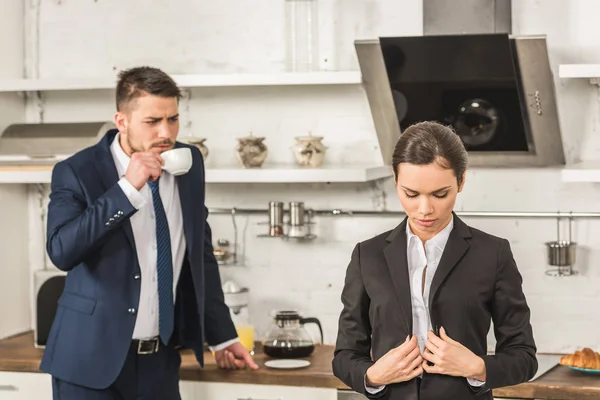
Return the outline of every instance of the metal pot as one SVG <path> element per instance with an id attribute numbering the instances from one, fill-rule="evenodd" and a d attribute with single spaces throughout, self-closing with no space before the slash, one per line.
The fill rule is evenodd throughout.
<path id="1" fill-rule="evenodd" d="M 548 264 L 552 266 L 557 266 L 561 267 L 570 266 L 574 265 L 576 260 L 576 243 L 568 240 L 561 241 L 546 242 L 547 252 Z"/>
<path id="2" fill-rule="evenodd" d="M 555 276 L 568 275 L 572 275 L 576 273 L 571 269 L 576 261 L 576 249 L 577 243 L 572 241 L 571 235 L 572 227 L 572 218 L 569 216 L 569 236 L 568 240 L 560 240 L 560 216 L 557 220 L 557 240 L 545 243 L 547 250 L 547 259 L 548 265 L 552 268 L 546 273 L 549 275 Z"/>

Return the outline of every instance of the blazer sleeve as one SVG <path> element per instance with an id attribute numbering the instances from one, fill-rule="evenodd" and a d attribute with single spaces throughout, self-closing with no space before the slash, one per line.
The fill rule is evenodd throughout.
<path id="1" fill-rule="evenodd" d="M 205 205 L 204 209 L 206 221 L 203 235 L 205 288 L 205 312 L 204 319 L 205 325 L 206 339 L 209 345 L 214 346 L 227 342 L 238 337 L 236 329 L 230 315 L 229 307 L 225 304 L 218 264 L 213 252 L 212 238 L 212 234 L 208 219 L 209 211 Z M 197 159 L 193 162 L 199 162 L 202 167 L 203 184 L 205 185 L 205 175 L 204 166 L 201 154 L 198 149 L 192 148 L 193 153 L 197 153 Z"/>
<path id="2" fill-rule="evenodd" d="M 486 367 L 486 384 L 480 389 L 481 393 L 494 388 L 514 385 L 528 381 L 536 374 L 538 366 L 536 355 L 537 351 L 530 322 L 530 310 L 527 304 L 525 296 L 522 290 L 522 277 L 519 272 L 511 251 L 509 243 L 506 239 L 502 239 L 498 251 L 499 260 L 495 290 L 492 306 L 492 317 L 495 336 L 497 341 L 495 354 L 483 357 Z"/>
<path id="3" fill-rule="evenodd" d="M 374 364 L 371 357 L 371 327 L 369 316 L 370 299 L 364 287 L 360 263 L 360 243 L 354 248 L 346 274 L 344 286 L 341 297 L 343 308 L 339 320 L 338 333 L 332 366 L 334 375 L 353 390 L 371 398 L 377 398 L 382 396 L 387 392 L 386 388 L 375 394 L 367 392 L 365 386 L 365 375 L 368 368 Z"/>
<path id="4" fill-rule="evenodd" d="M 57 163 L 52 172 L 50 200 L 48 207 L 47 224 L 47 237 L 46 248 L 50 259 L 58 268 L 64 271 L 71 270 L 80 263 L 101 244 L 102 239 L 112 232 L 137 211 L 130 202 L 117 182 L 89 206 L 86 200 L 83 189 L 75 172 L 70 164 L 66 162 Z"/>

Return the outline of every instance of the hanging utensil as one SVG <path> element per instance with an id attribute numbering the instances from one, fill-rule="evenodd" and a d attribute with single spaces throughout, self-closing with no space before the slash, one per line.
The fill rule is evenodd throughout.
<path id="1" fill-rule="evenodd" d="M 554 276 L 569 276 L 575 274 L 572 268 L 576 260 L 576 243 L 572 241 L 572 216 L 569 216 L 569 233 L 568 240 L 560 240 L 560 217 L 557 217 L 557 240 L 545 243 L 547 247 L 547 258 L 548 264 L 551 268 L 546 273 L 547 275 Z"/>

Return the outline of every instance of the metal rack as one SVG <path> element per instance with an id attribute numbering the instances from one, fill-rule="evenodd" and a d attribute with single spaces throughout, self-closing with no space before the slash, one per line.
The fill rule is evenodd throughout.
<path id="1" fill-rule="evenodd" d="M 524 218 L 557 219 L 557 241 L 544 243 L 548 248 L 548 264 L 546 274 L 552 276 L 569 276 L 578 274 L 572 268 L 575 261 L 575 250 L 576 243 L 571 241 L 571 222 L 577 218 L 600 218 L 600 212 L 538 212 L 484 211 L 456 211 L 457 215 L 464 217 L 487 218 Z M 400 210 L 396 211 L 357 210 L 339 209 L 304 209 L 303 212 L 307 213 L 309 217 L 308 224 L 312 223 L 309 218 L 316 215 L 323 216 L 378 216 L 382 217 L 393 216 L 403 216 L 406 212 Z M 237 228 L 234 216 L 242 214 L 249 215 L 269 215 L 270 209 L 211 208 L 208 209 L 210 214 L 227 214 L 231 215 L 234 228 L 234 246 L 233 259 L 235 264 L 237 258 Z M 560 241 L 560 218 L 569 218 L 569 239 L 565 241 Z M 287 235 L 272 235 L 259 235 L 259 237 L 283 237 Z M 282 214 L 290 214 L 290 210 L 281 209 L 278 211 Z"/>
<path id="2" fill-rule="evenodd" d="M 559 211 L 553 212 L 539 212 L 533 211 L 529 212 L 525 211 L 521 212 L 501 211 L 456 211 L 457 215 L 464 217 L 495 218 L 542 218 L 546 219 L 553 218 L 569 218 L 573 219 L 580 218 L 600 218 L 600 212 L 563 212 Z M 305 209 L 313 215 L 326 216 L 396 216 L 405 215 L 405 212 L 400 210 L 395 211 L 358 210 L 338 209 Z M 224 208 L 209 208 L 209 214 L 236 214 L 255 215 L 268 214 L 268 209 L 262 209 Z M 288 213 L 285 209 L 283 213 Z"/>

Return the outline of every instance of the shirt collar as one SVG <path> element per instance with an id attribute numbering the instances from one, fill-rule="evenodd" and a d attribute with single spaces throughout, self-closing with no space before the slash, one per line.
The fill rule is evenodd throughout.
<path id="1" fill-rule="evenodd" d="M 118 174 L 120 178 L 124 176 L 127 170 L 128 166 L 130 162 L 130 157 L 125 153 L 120 144 L 120 133 L 117 133 L 111 145 L 111 152 L 116 165 Z"/>
<path id="2" fill-rule="evenodd" d="M 449 238 L 449 236 L 453 228 L 454 224 L 454 216 L 452 216 L 450 222 L 439 232 L 432 238 L 426 242 L 427 246 L 432 245 L 443 251 Z M 412 232 L 410 225 L 407 220 L 406 226 L 407 244 L 410 244 L 410 240 L 413 238 L 420 240 L 417 235 Z"/>

